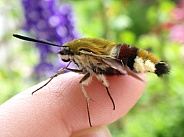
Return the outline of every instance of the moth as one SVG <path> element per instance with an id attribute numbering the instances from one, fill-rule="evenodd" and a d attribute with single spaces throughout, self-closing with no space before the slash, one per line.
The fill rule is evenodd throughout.
<path id="1" fill-rule="evenodd" d="M 137 79 L 142 81 L 142 79 L 136 74 L 150 72 L 155 74 L 160 77 L 168 73 L 170 69 L 167 63 L 161 60 L 156 57 L 151 53 L 146 50 L 140 49 L 134 46 L 131 46 L 127 44 L 119 44 L 106 40 L 98 38 L 82 38 L 74 40 L 63 45 L 56 44 L 43 40 L 39 40 L 16 34 L 13 34 L 14 37 L 24 40 L 28 41 L 37 42 L 53 46 L 61 47 L 61 50 L 57 53 L 61 60 L 68 63 L 67 67 L 62 68 L 56 73 L 52 76 L 50 78 L 45 84 L 31 93 L 33 94 L 39 90 L 47 85 L 53 79 L 59 75 L 64 73 L 65 70 L 67 70 L 78 73 L 84 74 L 84 76 L 79 82 L 82 91 L 85 97 L 87 106 L 88 117 L 90 128 L 92 125 L 90 115 L 90 106 L 89 102 L 90 98 L 88 96 L 84 86 L 89 84 L 90 80 L 93 76 L 96 76 L 98 80 L 102 82 L 105 87 L 113 106 L 113 110 L 115 110 L 115 103 L 109 91 L 109 84 L 105 76 L 108 75 L 125 75 L 127 74 Z M 69 68 L 70 62 L 74 62 L 78 67 L 78 69 L 73 69 Z"/>

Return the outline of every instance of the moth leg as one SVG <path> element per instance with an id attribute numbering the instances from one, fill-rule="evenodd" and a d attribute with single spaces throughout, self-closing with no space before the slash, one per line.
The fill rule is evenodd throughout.
<path id="1" fill-rule="evenodd" d="M 90 98 L 88 96 L 86 91 L 84 87 L 84 85 L 88 84 L 88 83 L 90 79 L 89 80 L 90 76 L 90 73 L 88 73 L 80 80 L 79 84 L 80 82 L 80 86 L 85 97 L 87 105 L 88 118 L 90 126 L 91 127 L 92 127 L 90 115 L 90 109 L 89 102 Z"/>
<path id="2" fill-rule="evenodd" d="M 77 73 L 81 73 L 83 71 L 81 70 L 73 69 L 67 68 L 70 64 L 72 62 L 69 62 L 65 68 L 62 68 L 56 73 L 52 76 L 50 78 L 46 83 L 32 92 L 32 94 L 33 94 L 44 87 L 49 83 L 56 77 L 61 74 L 64 74 L 62 73 L 66 70 L 69 70 Z"/>
<path id="3" fill-rule="evenodd" d="M 80 73 L 83 74 L 83 71 L 81 70 L 68 68 L 65 68 L 65 70 L 68 70 L 76 73 Z"/>
<path id="4" fill-rule="evenodd" d="M 62 74 L 65 69 L 66 68 L 61 68 L 63 69 L 60 69 L 57 73 L 50 77 L 50 79 L 43 85 L 32 92 L 32 94 L 33 94 L 44 87 L 49 83 L 52 81 L 50 80 L 52 80 L 59 75 Z"/>
<path id="5" fill-rule="evenodd" d="M 105 77 L 104 75 L 97 75 L 97 78 L 102 81 L 103 84 L 106 88 L 107 93 L 109 97 L 110 98 L 113 105 L 113 110 L 115 110 L 115 103 L 110 93 L 108 88 L 109 86 L 108 82 Z"/>

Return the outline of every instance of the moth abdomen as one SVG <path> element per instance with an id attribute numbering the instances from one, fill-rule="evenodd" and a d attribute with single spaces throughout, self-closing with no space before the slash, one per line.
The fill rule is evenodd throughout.
<path id="1" fill-rule="evenodd" d="M 131 70 L 135 69 L 133 67 L 135 57 L 136 58 L 138 50 L 138 48 L 136 47 L 125 44 L 122 44 L 118 46 L 120 46 L 119 56 L 118 54 L 117 58 L 120 59 L 123 63 L 123 64 L 127 65 Z"/>
<path id="2" fill-rule="evenodd" d="M 136 72 L 137 73 L 143 73 L 150 72 L 155 73 L 157 76 L 161 76 L 168 73 L 169 72 L 169 68 L 166 62 L 162 61 L 156 57 L 151 53 L 150 54 L 147 50 L 143 50 L 138 48 L 134 46 L 131 46 L 126 44 L 122 44 L 120 45 L 119 46 L 119 55 L 118 53 L 117 58 L 121 60 L 123 63 L 123 64 L 128 66 L 131 70 Z"/>

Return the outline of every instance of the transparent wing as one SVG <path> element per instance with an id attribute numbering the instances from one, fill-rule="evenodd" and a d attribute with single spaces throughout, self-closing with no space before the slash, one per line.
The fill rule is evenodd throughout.
<path id="1" fill-rule="evenodd" d="M 128 66 L 124 64 L 123 63 L 122 61 L 116 58 L 106 55 L 98 55 L 91 52 L 85 51 L 86 50 L 81 50 L 80 53 L 83 54 L 95 57 L 95 58 L 104 63 L 110 67 L 117 70 L 118 71 L 122 74 L 124 75 L 126 74 L 130 75 L 135 78 L 139 80 L 143 81 L 136 73 L 131 70 L 130 70 Z"/>

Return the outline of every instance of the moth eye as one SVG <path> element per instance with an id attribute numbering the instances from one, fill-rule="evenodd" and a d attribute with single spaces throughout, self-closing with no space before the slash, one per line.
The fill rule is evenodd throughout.
<path id="1" fill-rule="evenodd" d="M 57 53 L 60 55 L 70 55 L 71 52 L 70 51 L 69 47 L 62 47 L 62 49 Z"/>
<path id="2" fill-rule="evenodd" d="M 63 62 L 69 62 L 70 61 L 70 57 L 74 54 L 70 51 L 69 47 L 65 46 L 64 45 L 58 53 L 59 58 L 60 57 Z"/>

